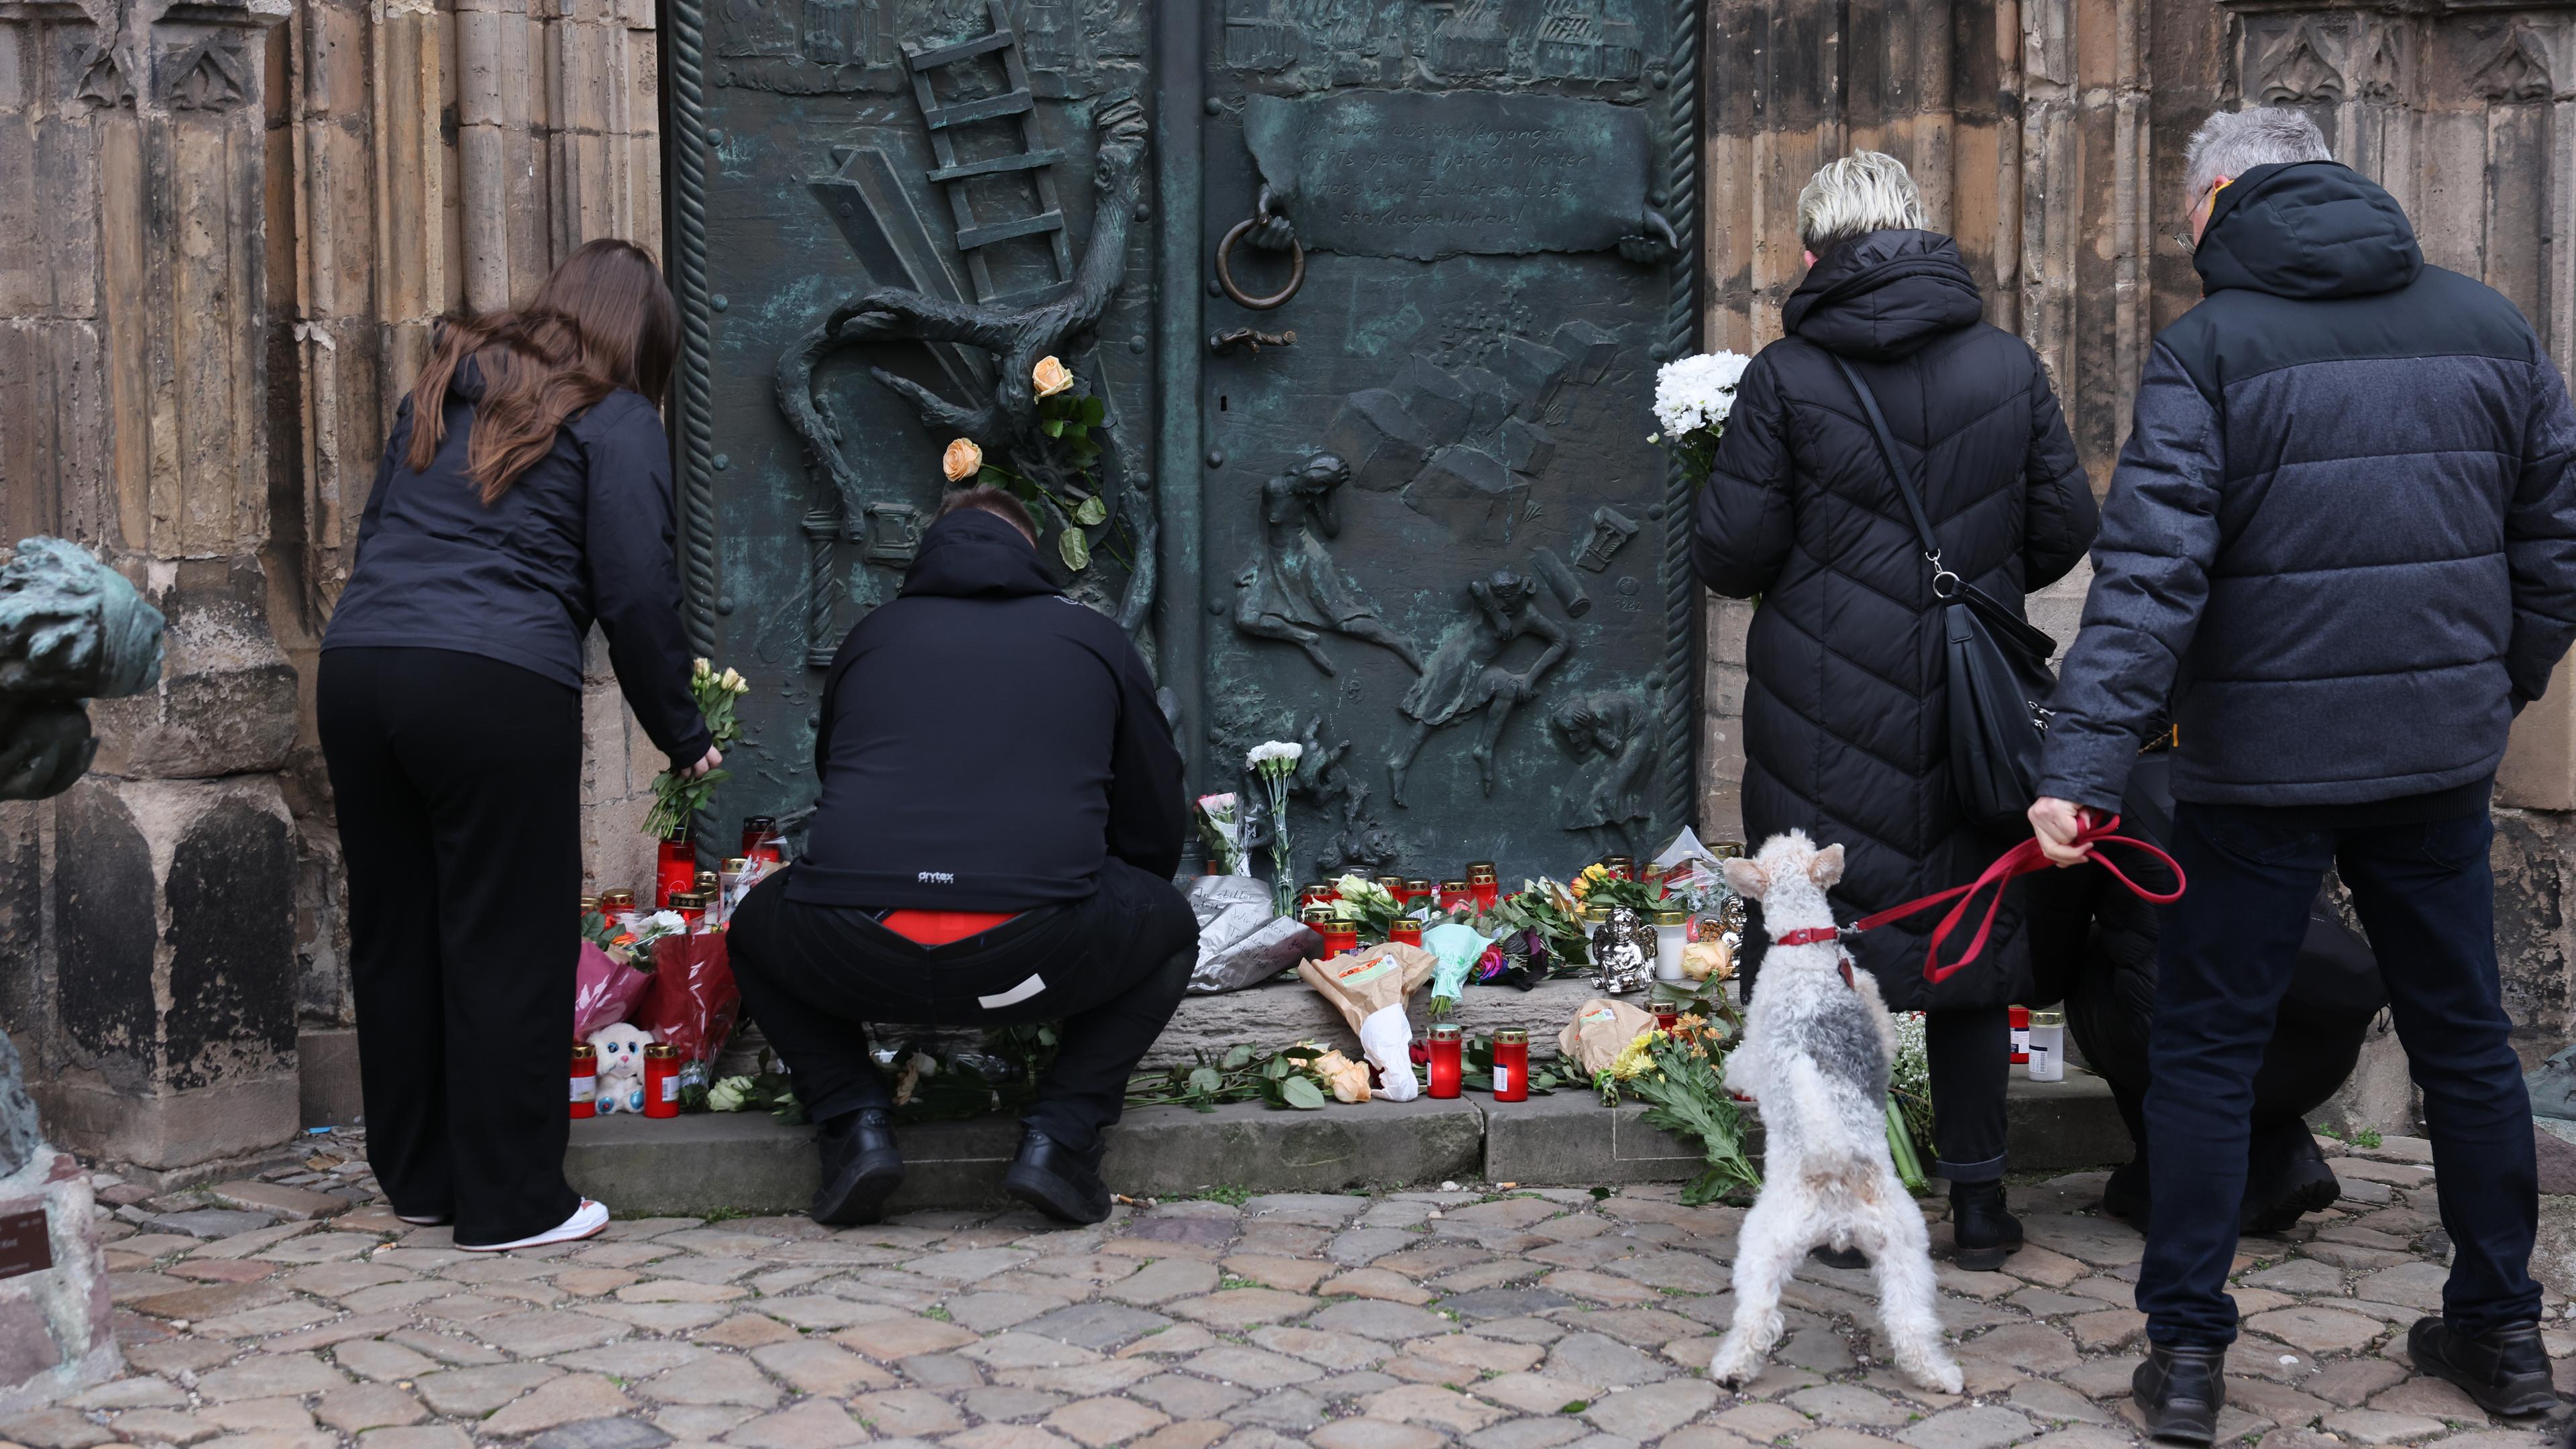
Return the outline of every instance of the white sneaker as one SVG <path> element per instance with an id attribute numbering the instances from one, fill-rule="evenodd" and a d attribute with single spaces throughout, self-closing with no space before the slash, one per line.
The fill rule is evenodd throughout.
<path id="1" fill-rule="evenodd" d="M 584 1199 L 571 1217 L 554 1229 L 515 1241 L 484 1245 L 456 1244 L 459 1249 L 474 1252 L 499 1252 L 583 1240 L 597 1235 L 607 1226 L 610 1217 L 608 1209 L 597 1201 Z"/>

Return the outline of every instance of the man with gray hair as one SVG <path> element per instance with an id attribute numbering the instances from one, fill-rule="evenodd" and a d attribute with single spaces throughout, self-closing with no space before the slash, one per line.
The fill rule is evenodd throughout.
<path id="1" fill-rule="evenodd" d="M 2155 339 L 2106 508 L 2085 615 L 2056 691 L 2032 822 L 2041 847 L 2061 865 L 2083 859 L 2082 826 L 2117 812 L 2144 724 L 2169 706 L 2175 729 L 2171 845 L 2189 884 L 2162 924 L 2145 1119 L 2152 1208 L 2137 1293 L 2151 1345 L 2134 1390 L 2151 1433 L 2201 1445 L 2212 1440 L 2236 1306 L 2226 1293 L 2245 1178 L 2252 1085 L 2325 871 L 2337 868 L 2375 949 L 2433 1142 L 2442 1222 L 2456 1250 L 2439 1314 L 2412 1326 L 2411 1357 L 2497 1414 L 2537 1414 L 2555 1403 L 2528 1261 L 2537 1224 L 2534 1143 L 2494 951 L 2488 796 L 2514 714 L 2542 693 L 2576 631 L 2576 410 L 2533 330 L 2508 300 L 2471 279 L 2425 264 L 2406 216 L 2385 190 L 2338 163 L 2305 114 L 2261 109 L 2214 116 L 2190 142 L 2187 237 L 2206 298 Z"/>

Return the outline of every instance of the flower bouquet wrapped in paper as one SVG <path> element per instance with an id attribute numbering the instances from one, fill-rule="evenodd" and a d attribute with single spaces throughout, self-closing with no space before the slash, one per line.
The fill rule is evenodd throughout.
<path id="1" fill-rule="evenodd" d="M 1379 1070 L 1382 1094 L 1391 1101 L 1410 1101 L 1421 1091 L 1410 1056 L 1412 1030 L 1406 1007 L 1408 995 L 1431 976 L 1438 962 L 1431 952 L 1405 944 L 1377 944 L 1324 961 L 1301 961 L 1298 975 L 1335 1006 L 1358 1037 L 1367 1060 Z"/>

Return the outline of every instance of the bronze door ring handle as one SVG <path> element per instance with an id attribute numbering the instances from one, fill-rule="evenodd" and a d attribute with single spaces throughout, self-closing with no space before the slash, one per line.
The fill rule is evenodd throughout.
<path id="1" fill-rule="evenodd" d="M 1214 268 L 1217 282 L 1224 294 L 1238 306 L 1254 311 L 1274 310 L 1292 299 L 1302 286 L 1306 271 L 1306 259 L 1302 244 L 1292 239 L 1289 245 L 1291 257 L 1291 274 L 1282 290 L 1265 297 L 1257 297 L 1244 292 L 1231 275 L 1231 257 L 1235 248 L 1252 229 L 1267 219 L 1265 214 L 1243 219 L 1228 230 L 1216 251 Z"/>

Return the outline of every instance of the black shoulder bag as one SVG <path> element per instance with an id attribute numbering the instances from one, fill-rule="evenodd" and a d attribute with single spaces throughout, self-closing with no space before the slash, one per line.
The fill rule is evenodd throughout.
<path id="1" fill-rule="evenodd" d="M 1915 480 L 1901 464 L 1899 452 L 1871 390 L 1846 360 L 1834 359 L 1861 403 L 1885 463 L 1911 516 L 1943 615 L 1946 643 L 1948 716 L 1952 778 L 1965 813 L 1982 826 L 2018 822 L 2035 799 L 2041 742 L 2048 712 L 2043 705 L 2055 683 L 2049 665 L 2056 643 L 2009 608 L 1947 569 Z"/>

